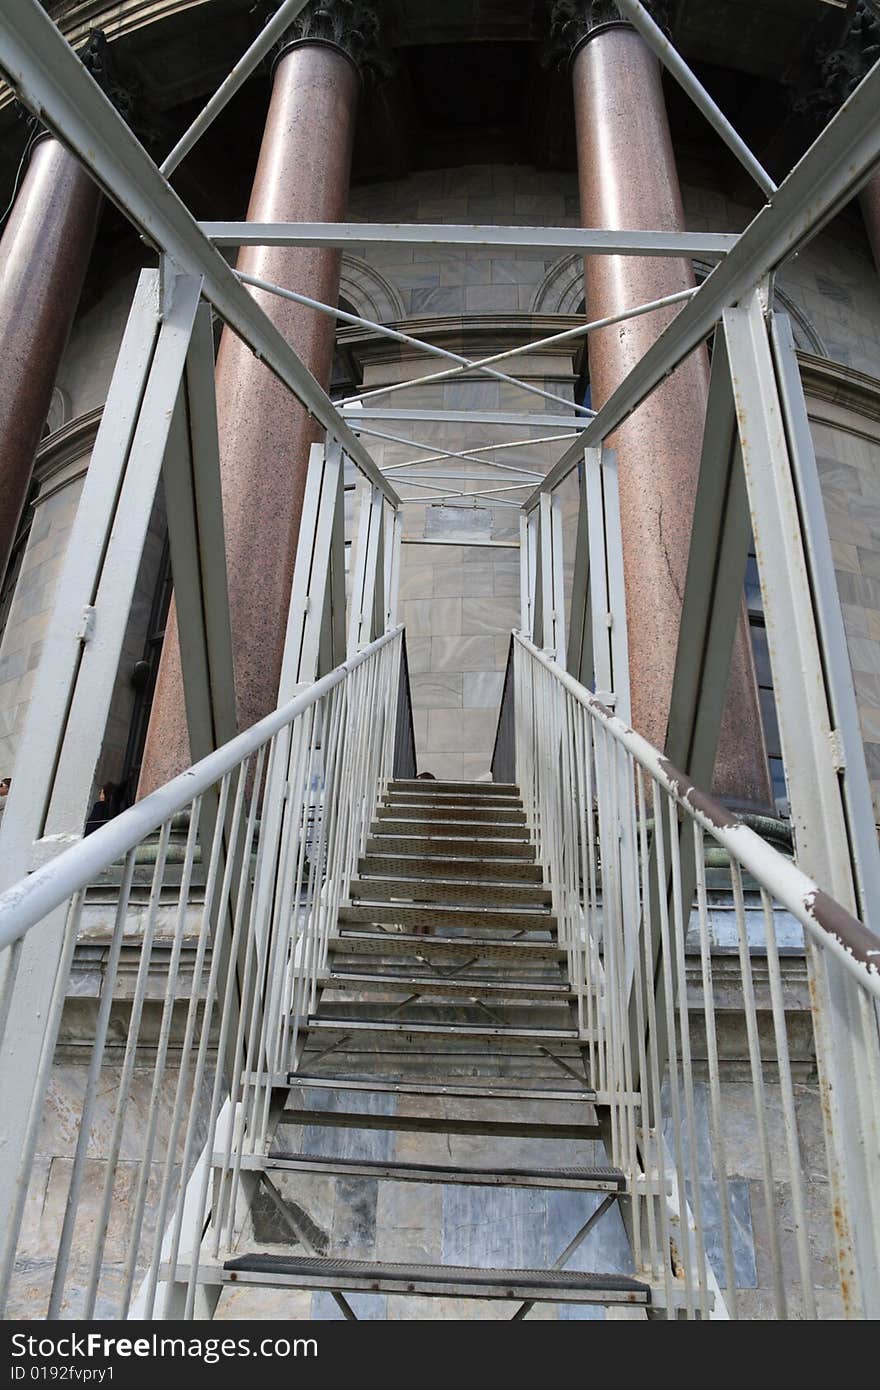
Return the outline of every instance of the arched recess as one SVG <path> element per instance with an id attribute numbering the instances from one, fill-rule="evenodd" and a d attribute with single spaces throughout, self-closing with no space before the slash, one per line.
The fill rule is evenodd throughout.
<path id="1" fill-rule="evenodd" d="M 583 258 L 574 253 L 563 258 L 553 266 L 537 289 L 532 307 L 533 313 L 556 314 L 580 314 L 585 312 L 583 284 Z M 828 356 L 824 343 L 807 316 L 784 291 L 774 288 L 774 306 L 791 318 L 796 348 L 822 357 Z M 707 278 L 713 263 L 694 260 L 693 265 L 698 284 Z"/>
<path id="2" fill-rule="evenodd" d="M 374 322 L 387 323 L 398 321 L 404 317 L 403 303 L 392 285 L 373 267 L 358 258 L 346 254 L 342 256 L 340 279 L 340 300 L 345 299 L 353 308 L 353 312 Z"/>

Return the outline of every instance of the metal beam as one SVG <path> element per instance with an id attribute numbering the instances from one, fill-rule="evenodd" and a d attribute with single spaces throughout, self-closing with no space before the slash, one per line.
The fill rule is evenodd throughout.
<path id="1" fill-rule="evenodd" d="M 176 280 L 173 295 L 161 305 L 158 271 L 144 271 L 139 280 L 69 541 L 19 749 L 20 766 L 28 768 L 27 776 L 15 779 L 0 831 L 0 890 L 32 883 L 42 861 L 51 867 L 59 851 L 80 838 L 89 806 L 121 649 L 169 430 L 199 299 L 199 279 Z M 0 1222 L 14 1206 L 20 1156 L 30 1124 L 29 1109 L 42 1051 L 55 1043 L 43 1034 L 67 920 L 63 894 L 48 906 L 40 931 L 26 938 L 17 953 L 7 953 L 3 966 L 15 980 L 4 1042 L 7 1065 L 20 1083 L 4 1097 L 4 1123 L 0 1141 Z"/>
<path id="2" fill-rule="evenodd" d="M 711 786 L 726 694 L 731 656 L 740 611 L 751 528 L 740 453 L 736 417 L 725 336 L 720 328 L 716 332 L 694 514 L 699 520 L 692 531 L 665 747 L 670 760 L 687 771 L 697 786 Z M 692 871 L 692 855 L 682 855 L 685 872 Z"/>
<path id="3" fill-rule="evenodd" d="M 723 317 L 762 592 L 772 674 L 799 866 L 836 898 L 835 910 L 857 913 L 859 902 L 840 775 L 840 741 L 833 724 L 821 656 L 821 636 L 814 605 L 811 567 L 802 534 L 795 475 L 789 451 L 799 440 L 787 434 L 760 297 L 755 292 L 743 308 L 726 310 Z M 810 938 L 807 951 L 817 1057 L 835 1221 L 834 1230 L 845 1316 L 880 1317 L 880 1271 L 876 1267 L 872 1232 L 876 1194 L 876 1154 L 871 1136 L 870 1098 L 866 1117 L 864 1087 L 880 1063 L 875 1016 L 865 1025 L 863 996 L 829 948 L 818 949 Z M 880 940 L 865 932 L 877 951 Z M 838 680 L 847 680 L 847 669 L 837 672 Z M 799 467 L 809 470 L 809 456 Z"/>
<path id="4" fill-rule="evenodd" d="M 284 0 L 275 14 L 266 24 L 227 76 L 160 166 L 163 174 L 168 178 L 206 131 L 239 89 L 307 4 L 309 0 Z"/>
<path id="5" fill-rule="evenodd" d="M 21 100 L 81 161 L 104 191 L 136 227 L 148 243 L 168 255 L 181 273 L 204 278 L 203 292 L 218 314 L 341 444 L 363 473 L 395 504 L 397 499 L 389 483 L 382 479 L 369 453 L 345 424 L 332 402 L 218 251 L 201 232 L 195 220 L 113 106 L 83 66 L 37 0 L 5 0 L 0 12 L 0 69 Z"/>
<path id="6" fill-rule="evenodd" d="M 405 410 L 393 408 L 364 408 L 354 405 L 343 408 L 343 415 L 356 431 L 359 421 L 380 420 L 406 422 L 460 423 L 466 425 L 488 425 L 541 428 L 545 427 L 579 429 L 581 422 L 570 416 L 549 415 L 525 412 L 436 410 L 424 409 Z M 407 441 L 414 447 L 419 447 L 415 441 Z"/>
<path id="7" fill-rule="evenodd" d="M 180 653 L 191 759 L 194 763 L 235 736 L 237 732 L 234 669 L 226 571 L 215 396 L 213 336 L 210 307 L 203 303 L 197 311 L 181 388 L 162 469 L 166 502 Z"/>
<path id="8" fill-rule="evenodd" d="M 723 257 L 737 242 L 738 234 L 596 229 L 433 224 L 224 222 L 204 221 L 198 226 L 216 246 L 303 246 L 348 249 L 356 245 L 393 244 L 403 247 L 441 246 L 523 251 L 550 256 L 572 253 L 606 255 L 696 256 Z"/>
<path id="9" fill-rule="evenodd" d="M 601 449 L 587 449 L 584 458 L 584 494 L 589 555 L 589 586 L 594 682 L 598 697 L 605 703 L 612 705 L 616 714 L 626 722 L 630 720 L 630 694 L 623 558 L 616 463 L 616 457 L 612 451 Z"/>
<path id="10" fill-rule="evenodd" d="M 619 0 L 618 8 L 640 34 L 661 62 L 694 102 L 713 128 L 766 195 L 771 195 L 776 189 L 775 183 L 689 68 L 668 38 L 637 0 Z"/>
<path id="11" fill-rule="evenodd" d="M 601 444 L 682 361 L 709 336 L 724 309 L 746 297 L 768 274 L 798 252 L 858 192 L 880 157 L 880 124 L 875 116 L 880 106 L 880 67 L 878 62 L 743 233 L 727 257 L 711 273 L 692 298 L 648 350 L 546 477 L 548 486 L 555 487 L 578 463 L 584 447 Z M 536 489 L 525 505 L 530 509 L 538 504 L 541 489 Z"/>
<path id="12" fill-rule="evenodd" d="M 537 387 L 459 354 L 380 323 L 373 321 L 266 280 L 237 270 L 237 278 L 249 286 L 288 300 L 345 323 L 365 328 L 372 332 L 433 356 L 456 363 L 455 371 L 469 372 L 474 371 L 542 398 L 563 405 L 570 404 L 567 398 Z M 432 377 L 401 382 L 368 394 L 383 394 L 383 390 L 398 390 L 420 385 Z M 585 407 L 575 405 L 571 407 L 587 417 L 596 413 Z M 350 400 L 359 401 L 364 398 L 359 395 Z"/>
<path id="13" fill-rule="evenodd" d="M 340 577 L 343 586 L 342 619 L 344 633 L 344 535 L 340 537 L 340 519 L 343 508 L 342 481 L 344 466 L 339 445 L 315 443 L 311 446 L 287 624 L 287 630 L 278 698 L 279 705 L 292 698 L 301 685 L 312 683 L 320 674 L 321 651 L 327 609 L 338 610 Z M 328 669 L 333 669 L 345 656 L 343 637 L 342 651 L 333 641 L 334 653 L 339 659 Z M 338 639 L 339 613 L 332 610 L 331 629 Z M 342 554 L 337 553 L 342 540 Z"/>

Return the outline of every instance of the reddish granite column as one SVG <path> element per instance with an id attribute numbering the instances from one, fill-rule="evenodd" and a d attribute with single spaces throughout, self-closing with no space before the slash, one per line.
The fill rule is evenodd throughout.
<path id="1" fill-rule="evenodd" d="M 239 728 L 247 728 L 275 707 L 309 448 L 323 433 L 292 396 L 227 329 L 221 341 L 216 374 L 223 497 Z M 347 208 L 353 136 L 360 78 L 352 60 L 335 44 L 303 39 L 286 50 L 277 65 L 268 116 L 247 218 L 254 221 L 339 221 Z M 139 792 L 144 795 L 183 769 L 190 762 L 175 616 L 172 608 L 158 679 Z M 337 301 L 341 254 L 335 251 L 275 247 L 243 249 L 237 268 L 332 305 Z M 262 306 L 323 387 L 329 385 L 335 341 L 334 320 L 272 295 L 257 294 Z"/>
<path id="2" fill-rule="evenodd" d="M 683 364 L 608 441 L 618 454 L 634 726 L 657 746 L 664 746 L 692 524 L 708 386 L 708 361 L 702 349 Z M 657 61 L 638 34 L 623 22 L 600 23 L 576 48 L 573 70 L 582 224 L 608 229 L 685 230 L 685 221 Z M 748 634 L 744 616 L 735 644 L 725 719 L 716 767 L 715 789 L 740 804 L 767 809 L 771 800 Z M 596 318 L 694 286 L 693 266 L 685 259 L 595 256 L 585 259 L 586 300 L 590 317 Z M 599 408 L 677 312 L 671 308 L 591 334 L 589 354 L 593 406 Z"/>
<path id="3" fill-rule="evenodd" d="M 29 488 L 33 461 L 48 411 L 57 372 L 78 303 L 93 243 L 101 197 L 99 189 L 81 166 L 55 139 L 44 135 L 33 148 L 26 175 L 0 242 L 0 579 L 4 573 Z"/>

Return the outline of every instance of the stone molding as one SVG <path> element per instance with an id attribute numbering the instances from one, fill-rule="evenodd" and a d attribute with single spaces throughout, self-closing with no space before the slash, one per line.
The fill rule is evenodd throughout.
<path id="1" fill-rule="evenodd" d="M 33 479 L 40 487 L 33 506 L 38 506 L 58 490 L 86 474 L 103 412 L 102 406 L 77 417 L 46 437 L 41 443 L 35 458 Z"/>
<path id="2" fill-rule="evenodd" d="M 404 318 L 403 301 L 391 283 L 374 267 L 358 257 L 343 253 L 341 264 L 339 293 L 350 303 L 357 314 L 378 323 L 394 323 Z"/>
<path id="3" fill-rule="evenodd" d="M 400 319 L 395 322 L 395 327 L 416 337 L 466 355 L 482 355 L 522 345 L 580 325 L 584 322 L 582 315 L 559 315 L 527 313 L 492 315 L 452 315 L 439 317 Z M 429 359 L 420 351 L 392 341 L 368 330 L 354 327 L 342 327 L 337 336 L 338 346 L 350 352 L 360 365 L 377 366 L 416 358 L 424 364 L 426 372 L 431 370 Z M 572 364 L 572 377 L 577 375 L 584 348 L 581 339 L 567 344 L 552 344 L 528 354 L 529 358 L 566 356 Z M 511 375 L 516 375 L 516 358 L 509 363 Z M 436 366 L 440 370 L 443 364 L 437 361 Z M 463 372 L 460 380 L 470 375 Z M 499 369 L 506 370 L 503 362 Z"/>
<path id="4" fill-rule="evenodd" d="M 880 379 L 842 364 L 798 350 L 797 354 L 804 390 L 809 402 L 819 401 L 844 409 L 861 418 L 880 426 Z M 880 429 L 859 431 L 854 422 L 852 432 L 860 433 L 876 442 L 880 436 Z M 840 420 L 827 421 L 837 428 L 847 428 Z M 814 417 L 812 406 L 809 413 Z"/>

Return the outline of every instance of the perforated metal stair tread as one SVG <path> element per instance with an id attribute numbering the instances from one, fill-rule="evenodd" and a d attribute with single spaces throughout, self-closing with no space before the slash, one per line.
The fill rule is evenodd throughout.
<path id="1" fill-rule="evenodd" d="M 326 989 L 344 988 L 359 991 L 383 990 L 480 998 L 486 997 L 532 1000 L 567 1000 L 575 997 L 574 992 L 566 982 L 527 982 L 467 977 L 446 978 L 439 976 L 397 975 L 385 972 L 372 974 L 333 969 L 322 981 Z"/>
<path id="2" fill-rule="evenodd" d="M 514 840 L 518 845 L 527 846 L 531 844 L 527 826 L 518 824 L 448 819 L 434 820 L 416 815 L 411 817 L 399 816 L 375 821 L 371 828 L 371 835 L 415 836 L 425 839 L 457 838 L 474 844 L 474 831 L 479 831 L 488 838 Z"/>
<path id="3" fill-rule="evenodd" d="M 490 1116 L 438 1115 L 419 1113 L 378 1114 L 360 1111 L 293 1109 L 283 1112 L 278 1122 L 280 1127 L 305 1124 L 310 1127 L 433 1133 L 462 1136 L 490 1135 L 496 1138 L 525 1138 L 595 1140 L 603 1138 L 600 1126 L 588 1121 L 574 1122 L 532 1119 L 496 1119 Z"/>
<path id="4" fill-rule="evenodd" d="M 355 903 L 343 903 L 338 910 L 338 920 L 342 923 L 366 922 L 422 925 L 432 927 L 467 927 L 541 931 L 556 930 L 556 917 L 541 907 L 517 909 L 451 904 L 434 906 L 360 899 Z"/>
<path id="5" fill-rule="evenodd" d="M 464 793 L 475 796 L 484 795 L 508 795 L 519 799 L 520 789 L 516 784 L 485 782 L 467 782 L 418 779 L 393 779 L 389 784 L 389 790 L 394 793 L 412 791 L 441 795 L 460 795 Z"/>
<path id="6" fill-rule="evenodd" d="M 335 953 L 394 954 L 413 955 L 420 959 L 449 956 L 518 960 L 555 960 L 564 958 L 565 952 L 556 941 L 512 941 L 475 937 L 446 937 L 387 931 L 373 932 L 346 927 L 341 933 L 334 933 L 329 936 L 328 949 Z"/>
<path id="7" fill-rule="evenodd" d="M 500 807 L 490 804 L 486 806 L 449 805 L 396 801 L 387 805 L 380 805 L 377 809 L 376 818 L 380 821 L 388 819 L 423 819 L 432 823 L 448 821 L 505 824 L 517 825 L 524 828 L 526 824 L 525 812 L 515 807 Z"/>
<path id="8" fill-rule="evenodd" d="M 569 1043 L 587 1040 L 590 1035 L 573 1029 L 564 1029 L 502 1025 L 483 1026 L 461 1023 L 417 1022 L 346 1018 L 336 1019 L 325 1017 L 311 1017 L 303 1026 L 310 1032 L 379 1033 L 481 1041 L 507 1041 L 553 1043 Z"/>
<path id="9" fill-rule="evenodd" d="M 371 850 L 359 860 L 358 871 L 361 876 L 394 877 L 400 880 L 465 880 L 490 885 L 502 885 L 522 882 L 538 884 L 543 883 L 543 871 L 541 866 L 533 862 L 510 859 L 493 860 L 475 856 L 470 858 L 408 854 Z"/>
<path id="10" fill-rule="evenodd" d="M 352 879 L 350 885 L 351 899 L 377 901 L 400 901 L 409 899 L 417 901 L 479 905 L 498 904 L 512 907 L 533 905 L 549 907 L 552 900 L 550 890 L 540 885 L 524 883 L 514 884 L 425 876 L 423 871 L 422 876 L 364 876 Z"/>
<path id="11" fill-rule="evenodd" d="M 491 863 L 499 859 L 536 865 L 535 849 L 531 842 L 523 838 L 476 838 L 472 833 L 459 836 L 449 835 L 444 831 L 443 835 L 414 835 L 411 823 L 404 823 L 404 829 L 389 832 L 389 823 L 385 822 L 371 830 L 367 843 L 367 853 L 398 853 L 423 857 L 447 856 L 466 861 L 476 857 Z"/>
<path id="12" fill-rule="evenodd" d="M 627 1183 L 622 1170 L 607 1166 L 543 1167 L 505 1166 L 490 1169 L 472 1166 L 403 1162 L 369 1162 L 351 1158 L 327 1157 L 291 1152 L 270 1154 L 264 1161 L 266 1170 L 322 1172 L 335 1175 L 348 1175 L 397 1181 L 441 1183 L 456 1185 L 527 1187 L 554 1189 L 623 1192 Z"/>
<path id="13" fill-rule="evenodd" d="M 287 1084 L 306 1090 L 321 1089 L 362 1091 L 396 1095 L 439 1096 L 451 1098 L 490 1100 L 525 1100 L 531 1102 L 591 1104 L 595 1103 L 595 1092 L 588 1088 L 527 1087 L 505 1084 L 499 1079 L 487 1078 L 483 1085 L 462 1079 L 438 1082 L 416 1081 L 394 1078 L 329 1074 L 325 1076 L 290 1071 Z"/>
<path id="14" fill-rule="evenodd" d="M 537 1301 L 647 1304 L 650 1299 L 650 1287 L 628 1276 L 602 1273 L 586 1273 L 563 1270 L 509 1269 L 478 1269 L 465 1266 L 385 1263 L 376 1261 L 253 1253 L 228 1260 L 223 1267 L 231 1282 L 240 1282 L 240 1276 L 255 1276 L 258 1283 L 278 1281 L 290 1287 L 330 1288 L 345 1291 L 384 1291 L 439 1296 L 453 1294 L 460 1297 L 497 1298 L 533 1298 Z"/>

